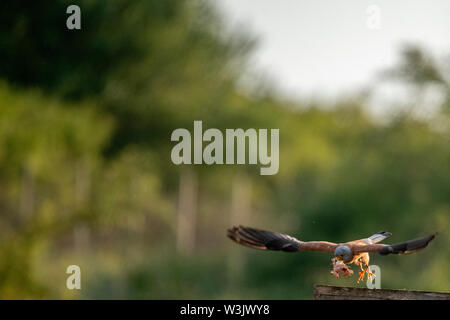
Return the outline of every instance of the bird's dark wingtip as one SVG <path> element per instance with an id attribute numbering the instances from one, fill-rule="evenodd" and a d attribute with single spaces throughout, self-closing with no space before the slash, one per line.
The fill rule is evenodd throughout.
<path id="1" fill-rule="evenodd" d="M 437 232 L 428 236 L 408 241 L 401 243 L 390 245 L 386 245 L 381 248 L 379 252 L 382 255 L 386 255 L 391 253 L 398 254 L 407 254 L 419 251 L 427 247 L 430 242 L 436 237 L 437 233 Z"/>

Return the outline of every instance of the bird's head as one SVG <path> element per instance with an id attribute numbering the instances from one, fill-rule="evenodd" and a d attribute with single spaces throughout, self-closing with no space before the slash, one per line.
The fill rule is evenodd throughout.
<path id="1" fill-rule="evenodd" d="M 340 245 L 335 249 L 334 254 L 335 258 L 339 261 L 347 261 L 351 260 L 352 256 L 352 254 L 351 250 L 348 246 Z"/>

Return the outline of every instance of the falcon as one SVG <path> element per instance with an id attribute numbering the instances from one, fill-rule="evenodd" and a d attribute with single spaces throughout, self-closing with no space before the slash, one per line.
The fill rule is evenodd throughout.
<path id="1" fill-rule="evenodd" d="M 350 263 L 360 267 L 358 283 L 363 279 L 366 274 L 368 279 L 375 275 L 370 272 L 369 263 L 370 260 L 369 253 L 377 253 L 381 255 L 396 254 L 408 254 L 416 252 L 426 247 L 435 237 L 437 233 L 428 236 L 391 245 L 378 243 L 392 235 L 390 232 L 382 231 L 376 233 L 369 237 L 339 244 L 325 241 L 301 241 L 289 235 L 238 225 L 227 230 L 227 236 L 232 240 L 241 245 L 255 249 L 281 251 L 288 252 L 311 251 L 317 251 L 331 253 L 334 257 L 332 258 L 333 270 L 330 272 L 338 278 L 340 273 L 344 276 L 349 276 L 354 273 L 348 266 Z"/>

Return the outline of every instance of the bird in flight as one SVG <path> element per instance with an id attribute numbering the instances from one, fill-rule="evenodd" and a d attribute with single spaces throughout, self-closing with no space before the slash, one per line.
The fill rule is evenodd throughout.
<path id="1" fill-rule="evenodd" d="M 354 272 L 348 268 L 349 263 L 360 267 L 358 282 L 364 279 L 365 274 L 369 278 L 373 276 L 369 268 L 369 253 L 379 253 L 380 255 L 397 254 L 406 254 L 413 253 L 426 247 L 435 237 L 436 233 L 425 237 L 390 245 L 378 243 L 391 236 L 391 232 L 381 231 L 376 233 L 370 237 L 339 244 L 325 241 L 301 241 L 289 235 L 242 226 L 235 226 L 227 230 L 227 236 L 237 243 L 251 248 L 263 250 L 271 250 L 288 252 L 309 251 L 318 251 L 331 253 L 334 257 L 332 259 L 333 267 L 332 274 L 338 277 L 341 272 L 343 276 L 350 276 Z"/>

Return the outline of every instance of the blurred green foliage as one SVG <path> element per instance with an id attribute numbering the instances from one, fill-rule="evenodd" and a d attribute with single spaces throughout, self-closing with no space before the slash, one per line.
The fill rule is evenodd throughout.
<path id="1" fill-rule="evenodd" d="M 450 218 L 450 100 L 448 74 L 416 47 L 409 47 L 403 52 L 401 66 L 386 74 L 406 83 L 414 82 L 414 93 L 429 85 L 439 85 L 446 98 L 434 116 L 420 119 L 404 111 L 382 121 L 370 113 L 364 100 L 356 96 L 331 105 L 286 101 L 267 88 L 246 95 L 238 84 L 255 41 L 241 30 L 228 30 L 215 9 L 205 1 L 172 0 L 168 1 L 84 1 L 77 3 L 82 9 L 82 30 L 69 32 L 65 27 L 67 1 L 32 1 L 25 7 L 15 1 L 1 1 L 0 10 L 0 298 L 33 298 L 311 298 L 313 283 L 355 286 L 355 278 L 335 279 L 329 274 L 331 257 L 315 253 L 290 254 L 252 251 L 231 243 L 224 235 L 231 223 L 247 223 L 257 227 L 290 233 L 304 240 L 326 240 L 338 242 L 365 237 L 382 229 L 393 231 L 392 243 L 438 231 L 439 235 L 427 250 L 415 255 L 387 257 L 373 256 L 371 262 L 382 267 L 382 287 L 450 291 L 448 230 Z M 280 172 L 274 176 L 262 176 L 251 166 L 195 166 L 193 170 L 198 179 L 198 206 L 195 224 L 195 247 L 193 253 L 181 252 L 177 246 L 179 185 L 183 169 L 170 162 L 170 132 L 181 127 L 192 129 L 193 120 L 203 120 L 204 127 L 227 128 L 280 128 Z M 241 176 L 248 177 L 250 213 L 232 218 L 233 189 Z M 82 272 L 82 291 L 70 291 L 65 288 L 65 268 L 71 264 L 80 265 Z"/>

